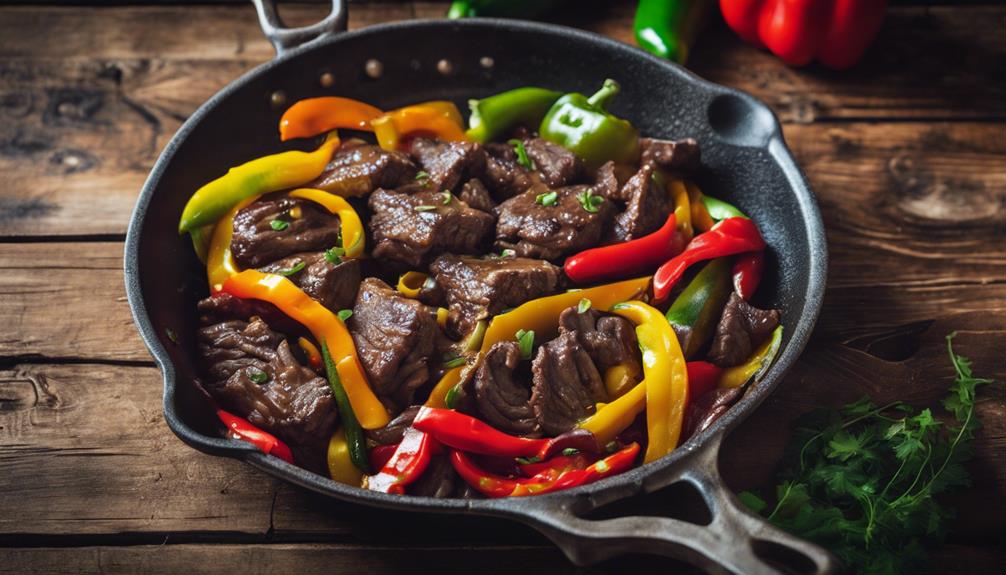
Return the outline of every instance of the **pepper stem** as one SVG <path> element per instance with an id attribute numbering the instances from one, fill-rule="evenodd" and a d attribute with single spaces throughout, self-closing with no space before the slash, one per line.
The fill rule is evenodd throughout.
<path id="1" fill-rule="evenodd" d="M 606 79 L 601 89 L 599 90 L 588 99 L 588 104 L 596 108 L 605 109 L 610 101 L 620 92 L 620 86 L 618 82 L 612 79 Z"/>

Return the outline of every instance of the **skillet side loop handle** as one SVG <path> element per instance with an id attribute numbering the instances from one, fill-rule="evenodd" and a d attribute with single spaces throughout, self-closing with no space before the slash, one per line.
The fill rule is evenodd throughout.
<path id="1" fill-rule="evenodd" d="M 257 11 L 260 26 L 264 34 L 274 47 L 278 56 L 289 50 L 312 41 L 333 35 L 347 29 L 348 12 L 346 6 L 346 0 L 332 0 L 332 8 L 330 14 L 324 19 L 312 25 L 296 28 L 286 28 L 279 15 L 276 4 L 276 0 L 251 0 Z"/>
<path id="2" fill-rule="evenodd" d="M 709 572 L 736 575 L 778 575 L 788 573 L 836 575 L 842 572 L 840 564 L 828 551 L 776 528 L 746 509 L 719 477 L 717 458 L 722 435 L 712 438 L 692 456 L 682 461 L 686 466 L 672 472 L 666 485 L 685 480 L 698 489 L 710 511 L 712 522 L 705 526 L 667 517 L 633 516 L 596 520 L 581 518 L 568 502 L 534 510 L 522 518 L 559 546 L 571 561 L 579 565 L 587 565 L 627 553 L 657 554 L 688 562 Z"/>

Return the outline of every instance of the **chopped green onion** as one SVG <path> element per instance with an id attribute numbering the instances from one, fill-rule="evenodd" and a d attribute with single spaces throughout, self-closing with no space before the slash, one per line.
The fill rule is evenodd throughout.
<path id="1" fill-rule="evenodd" d="M 268 374 L 258 369 L 253 368 L 248 370 L 248 377 L 253 383 L 260 384 L 266 383 L 269 379 Z"/>
<path id="2" fill-rule="evenodd" d="M 418 205 L 413 208 L 414 210 L 418 212 L 422 212 L 433 211 L 437 209 L 436 206 L 430 205 Z"/>
<path id="3" fill-rule="evenodd" d="M 338 310 L 337 315 L 340 320 L 344 322 L 350 318 L 353 314 L 353 311 L 350 309 L 343 309 L 339 311 Z"/>
<path id="4" fill-rule="evenodd" d="M 518 342 L 521 355 L 524 359 L 530 359 L 532 355 L 535 333 L 533 330 L 525 330 L 521 329 L 516 332 L 515 337 Z"/>
<path id="5" fill-rule="evenodd" d="M 577 310 L 579 314 L 583 314 L 591 308 L 591 300 L 586 298 L 582 298 L 578 303 Z"/>
<path id="6" fill-rule="evenodd" d="M 507 142 L 513 146 L 517 157 L 517 163 L 528 170 L 535 170 L 536 168 L 535 164 L 528 156 L 523 142 L 518 139 L 512 139 Z"/>
<path id="7" fill-rule="evenodd" d="M 270 221 L 270 227 L 275 231 L 281 231 L 286 229 L 289 227 L 289 223 L 285 221 L 277 219 L 273 219 L 275 220 Z"/>
<path id="8" fill-rule="evenodd" d="M 590 189 L 578 195 L 577 197 L 584 210 L 591 213 L 597 213 L 600 205 L 604 202 L 604 198 L 602 196 L 594 195 Z"/>
<path id="9" fill-rule="evenodd" d="M 562 455 L 567 456 L 573 456 L 579 453 L 579 450 L 575 448 L 566 448 L 562 450 Z"/>
<path id="10" fill-rule="evenodd" d="M 515 250 L 508 248 L 502 250 L 499 257 L 504 257 L 515 256 L 516 254 Z"/>
<path id="11" fill-rule="evenodd" d="M 558 193 L 554 191 L 549 192 L 536 195 L 536 203 L 548 207 L 556 205 L 558 197 Z"/>
<path id="12" fill-rule="evenodd" d="M 516 458 L 516 462 L 521 465 L 526 465 L 540 462 L 542 460 L 537 456 L 533 456 L 531 457 L 520 457 Z"/>
<path id="13" fill-rule="evenodd" d="M 290 276 L 295 274 L 299 272 L 305 268 L 306 264 L 304 261 L 300 261 L 290 268 L 280 270 L 276 272 L 279 275 L 286 276 Z"/>
<path id="14" fill-rule="evenodd" d="M 425 171 L 418 171 L 415 177 L 416 182 L 417 181 L 428 180 L 430 177 L 429 173 Z"/>
<path id="15" fill-rule="evenodd" d="M 457 354 L 456 352 L 449 352 L 444 354 L 443 359 L 443 366 L 447 368 L 451 368 L 458 367 L 465 364 L 466 360 L 465 356 Z"/>
<path id="16" fill-rule="evenodd" d="M 338 264 L 342 262 L 341 258 L 345 255 L 346 251 L 344 248 L 336 246 L 329 249 L 324 252 L 324 256 L 326 260 L 330 263 L 334 264 Z"/>
<path id="17" fill-rule="evenodd" d="M 441 204 L 444 205 L 448 205 L 452 202 L 453 197 L 450 191 L 444 191 L 440 193 L 442 197 Z"/>

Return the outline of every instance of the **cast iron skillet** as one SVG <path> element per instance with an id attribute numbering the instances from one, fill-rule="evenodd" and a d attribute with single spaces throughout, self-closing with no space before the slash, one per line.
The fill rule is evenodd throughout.
<path id="1" fill-rule="evenodd" d="M 689 561 L 710 571 L 743 574 L 776 573 L 781 568 L 812 573 L 837 572 L 835 560 L 822 549 L 773 528 L 744 509 L 718 476 L 717 455 L 722 439 L 771 393 L 807 342 L 820 308 L 825 283 L 826 251 L 823 228 L 814 197 L 788 151 L 772 111 L 746 94 L 706 82 L 677 66 L 610 39 L 563 27 L 505 20 L 415 21 L 382 25 L 347 33 L 344 1 L 334 0 L 332 14 L 308 28 L 284 29 L 272 0 L 254 0 L 263 29 L 279 56 L 233 82 L 196 111 L 168 144 L 146 181 L 129 225 L 125 258 L 126 287 L 135 322 L 164 375 L 164 416 L 170 428 L 186 443 L 202 451 L 241 459 L 269 474 L 332 497 L 385 508 L 505 517 L 530 525 L 554 541 L 574 563 L 586 564 L 627 552 L 663 554 Z M 609 76 L 623 85 L 612 111 L 632 121 L 644 135 L 670 138 L 695 137 L 701 142 L 704 170 L 697 178 L 702 189 L 735 203 L 757 221 L 771 249 L 759 304 L 782 309 L 785 338 L 781 354 L 765 378 L 718 422 L 661 460 L 587 486 L 545 496 L 488 500 L 468 500 L 394 496 L 348 487 L 262 454 L 248 443 L 221 438 L 214 414 L 189 384 L 194 375 L 195 302 L 207 292 L 203 273 L 187 240 L 175 230 L 183 205 L 194 190 L 238 163 L 278 150 L 277 123 L 283 107 L 270 104 L 285 95 L 285 104 L 307 97 L 331 94 L 363 99 L 386 109 L 430 99 L 452 99 L 458 103 L 526 84 L 591 94 Z M 667 517 L 635 516 L 596 520 L 585 517 L 592 510 L 635 494 L 657 490 L 683 480 L 697 488 L 711 512 L 712 523 L 702 526 Z M 371 58 L 383 64 L 383 73 L 375 79 L 364 72 Z M 323 88 L 318 78 L 328 71 L 336 83 Z"/>

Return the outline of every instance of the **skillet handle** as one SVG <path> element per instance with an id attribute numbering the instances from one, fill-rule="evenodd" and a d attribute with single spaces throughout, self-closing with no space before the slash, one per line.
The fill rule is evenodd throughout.
<path id="1" fill-rule="evenodd" d="M 286 51 L 312 41 L 333 35 L 347 29 L 347 23 L 348 13 L 345 0 L 332 0 L 332 10 L 326 18 L 312 25 L 296 28 L 285 28 L 276 6 L 276 0 L 252 0 L 258 14 L 260 26 L 268 40 L 272 43 L 278 55 L 282 55 Z"/>
<path id="2" fill-rule="evenodd" d="M 802 573 L 818 575 L 835 575 L 842 572 L 840 564 L 827 550 L 774 527 L 745 507 L 723 482 L 719 474 L 717 460 L 722 434 L 717 434 L 691 456 L 681 461 L 682 465 L 664 475 L 663 487 L 682 480 L 690 483 L 701 493 L 713 520 L 705 526 L 667 517 L 633 516 L 605 519 L 587 519 L 575 510 L 576 502 L 557 500 L 557 504 L 543 507 L 527 506 L 522 514 L 522 518 L 557 544 L 571 561 L 582 566 L 627 553 L 641 553 L 662 555 L 685 561 L 712 573 L 739 575 L 775 575 L 787 573 Z"/>

